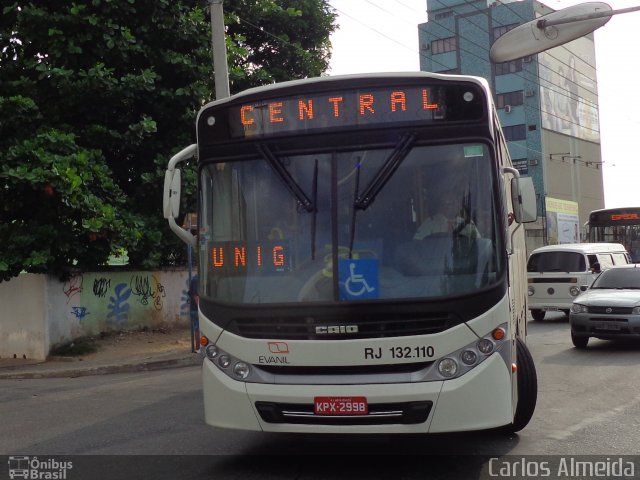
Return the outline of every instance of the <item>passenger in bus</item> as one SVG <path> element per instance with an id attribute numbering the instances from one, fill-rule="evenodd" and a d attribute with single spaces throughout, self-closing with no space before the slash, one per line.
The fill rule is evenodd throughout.
<path id="1" fill-rule="evenodd" d="M 421 240 L 427 237 L 435 234 L 450 233 L 453 235 L 465 236 L 471 239 L 479 238 L 480 234 L 474 223 L 466 210 L 462 205 L 464 196 L 457 192 L 450 185 L 445 185 L 447 182 L 443 182 L 434 188 L 431 205 L 430 206 L 434 213 L 425 219 L 418 228 L 414 236 L 414 240 Z"/>

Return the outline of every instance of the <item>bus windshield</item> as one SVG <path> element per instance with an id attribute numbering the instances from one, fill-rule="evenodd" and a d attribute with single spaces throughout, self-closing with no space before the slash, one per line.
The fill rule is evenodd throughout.
<path id="1" fill-rule="evenodd" d="M 587 236 L 588 242 L 595 243 L 607 242 L 614 243 L 621 243 L 629 253 L 634 263 L 640 262 L 640 208 L 634 207 L 629 207 L 625 208 L 616 208 L 596 210 L 591 212 L 587 224 Z"/>
<path id="2" fill-rule="evenodd" d="M 201 171 L 200 226 L 199 242 L 202 292 L 209 300 L 239 304 L 374 301 L 378 299 L 436 298 L 470 294 L 497 282 L 503 270 L 501 237 L 495 213 L 499 211 L 491 155 L 486 145 L 479 143 L 415 146 L 406 135 L 396 146 L 366 149 L 324 150 L 320 153 L 286 154 L 273 143 L 256 148 L 255 158 L 204 164 Z"/>

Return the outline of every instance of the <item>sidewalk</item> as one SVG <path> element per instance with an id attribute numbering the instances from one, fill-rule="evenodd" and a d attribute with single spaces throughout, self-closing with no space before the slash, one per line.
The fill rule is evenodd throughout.
<path id="1" fill-rule="evenodd" d="M 146 371 L 202 364 L 200 355 L 191 351 L 191 336 L 189 328 L 169 331 L 142 331 L 114 333 L 102 338 L 96 337 L 87 342 L 96 347 L 96 352 L 73 356 L 55 356 L 42 361 L 9 358 L 0 360 L 0 379 L 20 379 L 77 377 L 81 376 Z"/>

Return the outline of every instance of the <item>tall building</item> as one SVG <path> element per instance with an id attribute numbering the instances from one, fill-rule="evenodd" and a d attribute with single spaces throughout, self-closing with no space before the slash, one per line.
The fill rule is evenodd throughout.
<path id="1" fill-rule="evenodd" d="M 580 234 L 591 210 L 604 207 L 604 198 L 599 128 L 594 38 L 589 35 L 542 53 L 508 62 L 495 64 L 489 60 L 489 49 L 497 38 L 513 28 L 554 10 L 535 0 L 427 0 L 428 22 L 419 25 L 420 67 L 423 71 L 466 74 L 484 77 L 491 83 L 500 119 L 514 165 L 520 172 L 533 178 L 538 200 L 538 222 L 527 226 L 527 245 L 529 250 L 544 244 L 580 242 Z"/>

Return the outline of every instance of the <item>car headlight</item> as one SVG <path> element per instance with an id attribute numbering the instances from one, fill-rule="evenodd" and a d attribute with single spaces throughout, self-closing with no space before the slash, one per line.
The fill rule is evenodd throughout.
<path id="1" fill-rule="evenodd" d="M 571 307 L 571 313 L 577 314 L 584 313 L 588 313 L 588 307 L 584 305 L 577 303 L 573 303 Z"/>
<path id="2" fill-rule="evenodd" d="M 570 295 L 575 297 L 578 296 L 581 292 L 579 287 L 575 286 L 571 286 L 569 290 L 570 294 Z"/>
<path id="3" fill-rule="evenodd" d="M 528 286 L 528 294 L 529 296 L 533 296 L 535 293 L 535 289 L 532 285 Z"/>

